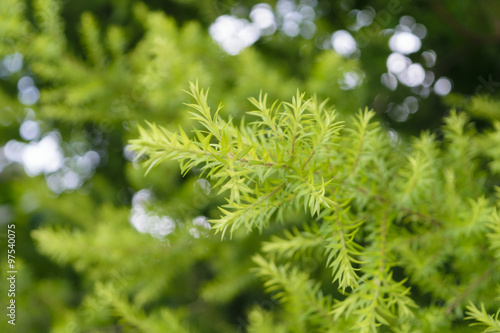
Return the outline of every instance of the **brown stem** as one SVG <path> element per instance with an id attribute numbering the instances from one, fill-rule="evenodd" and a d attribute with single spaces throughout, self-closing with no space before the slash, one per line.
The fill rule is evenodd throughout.
<path id="1" fill-rule="evenodd" d="M 441 226 L 444 224 L 442 221 L 438 220 L 431 216 L 415 211 L 412 210 L 406 207 L 400 207 L 401 211 L 402 210 L 409 215 L 414 215 L 426 220 L 437 226 Z M 388 201 L 389 200 L 379 195 L 373 195 L 372 197 L 378 201 L 382 203 L 387 203 Z M 369 194 L 367 190 L 363 188 L 359 187 L 355 187 L 355 191 L 356 190 L 364 194 Z"/>
<path id="2" fill-rule="evenodd" d="M 459 306 L 462 301 L 479 285 L 493 272 L 493 268 L 491 268 L 487 270 L 482 274 L 471 284 L 469 286 L 460 296 L 456 298 L 454 302 L 446 309 L 446 315 L 448 315 L 458 306 Z"/>
<path id="3" fill-rule="evenodd" d="M 387 223 L 387 213 L 384 209 L 383 216 L 381 223 L 381 236 L 382 240 L 381 249 L 381 261 L 380 272 L 381 276 L 383 276 L 385 268 L 385 263 L 386 243 Z"/>
<path id="4" fill-rule="evenodd" d="M 302 167 L 302 169 L 303 171 L 306 165 L 307 165 L 314 155 L 316 151 L 316 149 L 314 149 L 306 161 Z"/>

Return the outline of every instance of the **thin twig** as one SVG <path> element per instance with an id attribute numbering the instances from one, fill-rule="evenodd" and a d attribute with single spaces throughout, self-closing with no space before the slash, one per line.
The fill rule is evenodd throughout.
<path id="1" fill-rule="evenodd" d="M 490 268 L 487 270 L 482 274 L 471 284 L 469 286 L 458 298 L 446 309 L 446 315 L 449 315 L 470 293 L 488 277 L 493 272 L 493 268 Z"/>

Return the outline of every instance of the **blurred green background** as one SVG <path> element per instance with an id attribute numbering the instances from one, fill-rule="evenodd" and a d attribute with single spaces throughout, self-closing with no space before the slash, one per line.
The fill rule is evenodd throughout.
<path id="1" fill-rule="evenodd" d="M 9 326 L 3 313 L 0 331 L 33 332 L 184 332 L 184 326 L 199 332 L 243 332 L 250 308 L 270 302 L 259 281 L 249 273 L 252 254 L 259 250 L 258 234 L 222 242 L 210 229 L 207 219 L 217 215 L 217 205 L 224 201 L 211 190 L 211 184 L 193 171 L 181 178 L 176 163 L 164 164 L 146 176 L 127 148 L 127 140 L 137 137 L 137 125 L 151 120 L 169 128 L 192 126 L 184 104 L 191 99 L 183 91 L 191 80 L 210 90 L 210 102 L 215 106 L 222 101 L 224 115 L 238 119 L 253 108 L 246 98 L 266 91 L 271 99 L 290 99 L 297 89 L 325 98 L 342 114 L 352 114 L 367 106 L 374 109 L 396 140 L 404 140 L 426 128 L 438 134 L 442 117 L 452 108 L 470 113 L 480 126 L 500 117 L 500 3 L 496 0 L 473 1 L 429 0 L 359 1 L 283 0 L 266 2 L 190 0 L 162 1 L 76 0 L 3 0 L 0 9 L 0 175 L 1 309 L 7 305 L 7 225 L 16 224 L 16 327 Z"/>

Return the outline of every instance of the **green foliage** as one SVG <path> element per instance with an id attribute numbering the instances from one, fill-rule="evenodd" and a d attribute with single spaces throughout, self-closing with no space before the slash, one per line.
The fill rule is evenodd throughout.
<path id="1" fill-rule="evenodd" d="M 340 128 L 340 123 L 334 121 L 335 113 L 313 99 L 305 101 L 303 95 L 297 94 L 290 103 L 267 107 L 267 96 L 260 96 L 259 100 L 251 99 L 251 102 L 259 109 L 249 113 L 263 120 L 238 127 L 234 126 L 231 121 L 225 122 L 219 115 L 221 105 L 213 115 L 207 103 L 207 94 L 192 84 L 190 93 L 197 103 L 188 105 L 196 111 L 190 113 L 205 129 L 194 131 L 197 140 L 192 142 L 182 129 L 177 133 L 173 133 L 163 128 L 150 124 L 150 132 L 140 128 L 141 139 L 131 141 L 130 149 L 137 151 L 138 155 L 148 154 L 147 163 L 149 169 L 166 158 L 179 159 L 183 175 L 197 165 L 210 178 L 216 181 L 215 187 L 220 186 L 219 194 L 227 191 L 231 192 L 228 203 L 221 208 L 223 215 L 219 220 L 214 221 L 215 229 L 223 234 L 229 229 L 231 233 L 242 225 L 249 230 L 256 228 L 262 229 L 267 225 L 271 216 L 275 214 L 280 218 L 289 207 L 292 200 L 294 206 L 301 205 L 313 215 L 319 214 L 321 207 L 330 207 L 336 203 L 324 194 L 333 180 L 324 181 L 326 177 L 317 177 L 316 173 L 322 167 L 319 161 L 325 158 L 334 145 Z M 281 107 L 285 111 L 280 113 Z"/>
<path id="2" fill-rule="evenodd" d="M 498 318 L 500 312 L 497 312 L 495 316 L 492 316 L 487 313 L 483 304 L 480 311 L 473 303 L 467 306 L 468 311 L 466 312 L 469 316 L 465 319 L 473 319 L 477 321 L 474 325 L 486 326 L 486 328 L 483 332 L 487 333 L 488 332 L 500 332 L 500 322 Z"/>
<path id="3" fill-rule="evenodd" d="M 15 327 L 1 321 L 0 332 L 376 332 L 451 332 L 498 331 L 500 236 L 499 206 L 500 130 L 496 60 L 499 54 L 495 44 L 499 8 L 492 0 L 485 6 L 472 1 L 444 2 L 450 15 L 461 15 L 467 29 L 438 18 L 426 3 L 372 1 L 373 11 L 362 1 L 299 1 L 294 8 L 305 17 L 314 12 L 314 36 L 289 37 L 284 31 L 275 0 L 271 2 L 279 29 L 233 57 L 223 52 L 208 34 L 208 26 L 222 14 L 247 17 L 256 1 L 169 0 L 140 2 L 112 0 L 74 1 L 44 0 L 3 0 L 0 10 L 0 250 L 6 254 L 6 224 L 16 224 L 16 299 L 18 319 Z M 421 50 L 436 51 L 436 65 L 423 64 L 418 53 L 410 55 L 413 63 L 421 62 L 427 74 L 447 75 L 464 95 L 441 96 L 401 84 L 394 91 L 380 85 L 380 75 L 387 72 L 388 33 L 409 13 L 428 28 Z M 31 152 L 48 137 L 57 148 L 62 166 L 56 171 L 31 172 L 25 161 L 31 153 L 38 164 L 49 157 Z M 354 55 L 346 58 L 332 51 L 331 35 L 340 29 L 348 29 L 359 45 Z M 391 120 L 388 110 L 410 96 L 418 98 L 418 112 L 410 114 L 408 123 Z M 41 96 L 35 104 L 23 100 L 19 79 L 30 77 Z M 0 305 L 6 307 L 6 256 L 1 254 Z M 353 29 L 357 9 L 374 14 L 372 25 Z M 19 125 L 39 125 L 40 135 L 27 139 Z M 443 101 L 453 108 L 441 130 L 436 129 L 444 110 Z M 478 43 L 465 54 L 463 36 Z M 428 130 L 409 141 L 407 137 L 421 128 Z M 356 112 L 367 105 L 375 109 Z M 457 58 L 463 66 L 452 66 Z M 476 126 L 469 118 L 480 118 Z"/>
<path id="4" fill-rule="evenodd" d="M 422 330 L 429 325 L 418 313 L 433 305 L 424 299 L 426 294 L 441 301 L 449 321 L 463 318 L 462 310 L 467 302 L 484 302 L 490 307 L 497 301 L 489 291 L 498 287 L 499 278 L 495 271 L 498 264 L 498 219 L 493 202 L 485 198 L 484 178 L 478 166 L 479 149 L 470 143 L 481 138 L 463 113 L 452 112 L 445 121 L 443 142 L 425 132 L 407 148 L 390 140 L 387 131 L 373 120 L 373 112 L 365 110 L 341 122 L 335 122 L 336 113 L 314 97 L 309 99 L 298 92 L 290 102 L 275 102 L 269 107 L 266 94 L 250 100 L 257 110 L 248 112 L 251 122 L 242 121 L 238 127 L 233 120 L 226 121 L 220 116 L 221 106 L 211 113 L 206 92 L 192 84 L 189 93 L 194 100 L 192 116 L 201 125 L 201 129 L 193 129 L 191 139 L 182 128 L 174 133 L 150 123 L 148 129 L 140 129 L 140 138 L 131 141 L 131 147 L 149 169 L 166 159 L 179 160 L 183 175 L 197 168 L 220 189 L 219 194 L 227 194 L 227 203 L 220 207 L 220 217 L 211 221 L 216 232 L 244 237 L 240 231 L 267 233 L 278 228 L 283 230 L 283 238 L 274 234 L 261 245 L 266 256 L 254 255 L 257 275 L 265 280 L 264 286 L 283 306 L 290 319 L 296 331 L 334 331 L 347 327 L 360 332 L 377 332 L 386 328 L 405 332 L 411 327 Z M 304 265 L 311 258 L 330 271 L 333 291 L 321 278 L 323 269 L 310 270 Z M 469 307 L 470 317 L 484 323 L 488 316 Z M 301 216 L 304 228 L 300 229 L 287 218 L 291 213 Z M 489 239 L 491 246 L 483 246 Z"/>

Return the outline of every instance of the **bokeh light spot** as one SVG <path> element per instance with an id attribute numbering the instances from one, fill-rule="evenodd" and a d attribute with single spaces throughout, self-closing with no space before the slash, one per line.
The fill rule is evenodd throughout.
<path id="1" fill-rule="evenodd" d="M 450 93 L 450 92 L 452 88 L 452 84 L 450 80 L 446 77 L 442 77 L 438 79 L 434 85 L 434 91 L 437 95 L 444 96 Z"/>
<path id="2" fill-rule="evenodd" d="M 21 137 L 25 140 L 30 141 L 36 139 L 38 139 L 41 133 L 40 127 L 38 123 L 38 122 L 31 120 L 25 120 L 21 125 L 19 130 L 20 134 Z"/>
<path id="3" fill-rule="evenodd" d="M 410 87 L 415 87 L 423 83 L 425 78 L 425 71 L 421 65 L 417 63 L 418 64 L 411 64 L 407 69 L 402 72 L 398 74 L 398 77 L 402 84 L 403 84 Z"/>
<path id="4" fill-rule="evenodd" d="M 393 52 L 398 52 L 404 54 L 410 54 L 418 51 L 421 47 L 421 42 L 419 38 L 415 35 L 409 32 L 397 32 L 389 39 L 389 46 Z"/>
<path id="5" fill-rule="evenodd" d="M 356 42 L 353 37 L 348 31 L 344 30 L 340 30 L 333 33 L 331 38 L 333 49 L 339 54 L 345 57 L 349 57 L 351 55 L 357 50 L 357 46 Z"/>

